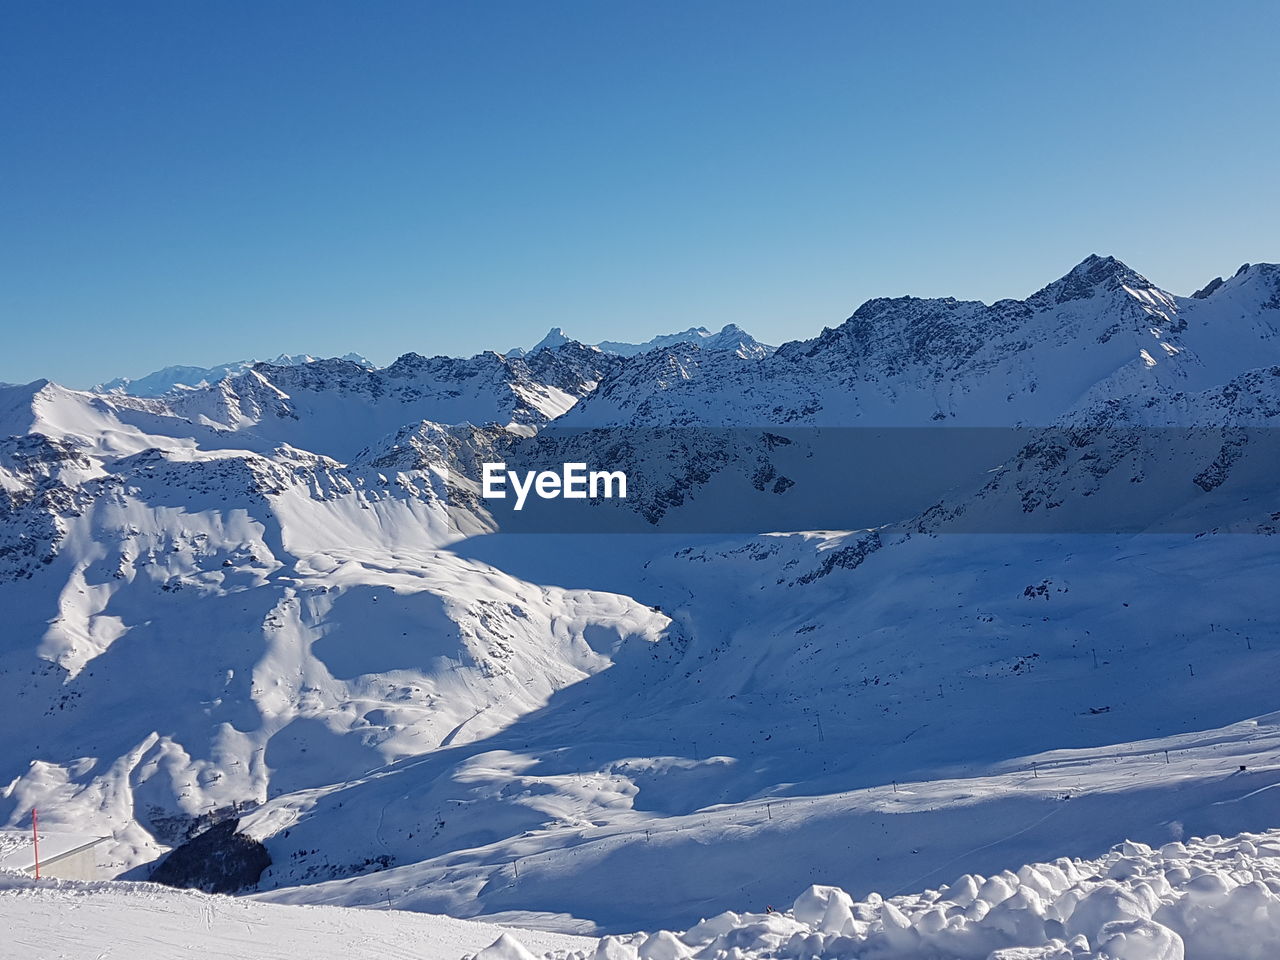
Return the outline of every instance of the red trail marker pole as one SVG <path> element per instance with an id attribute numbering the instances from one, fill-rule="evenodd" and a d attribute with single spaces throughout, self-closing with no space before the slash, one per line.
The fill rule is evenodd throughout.
<path id="1" fill-rule="evenodd" d="M 37 810 L 34 806 L 32 810 L 33 828 L 34 866 L 34 877 L 38 880 L 40 876 L 39 867 L 38 828 L 38 814 Z"/>

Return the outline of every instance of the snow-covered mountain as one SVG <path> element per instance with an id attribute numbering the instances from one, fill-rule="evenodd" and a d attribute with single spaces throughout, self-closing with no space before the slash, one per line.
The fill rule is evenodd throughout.
<path id="1" fill-rule="evenodd" d="M 909 425 L 1048 425 L 1075 409 L 1113 396 L 1152 396 L 1211 387 L 1249 369 L 1280 363 L 1280 268 L 1263 264 L 1246 268 L 1206 299 L 1180 298 L 1161 290 L 1115 258 L 1089 257 L 1066 275 L 1023 301 L 982 302 L 907 298 L 869 300 L 841 325 L 810 340 L 785 343 L 773 355 L 753 363 L 725 352 L 707 353 L 688 347 L 652 352 L 628 366 L 572 412 L 564 425 Z"/>
<path id="2" fill-rule="evenodd" d="M 758 359 L 772 353 L 775 348 L 762 343 L 733 323 L 725 325 L 719 332 L 713 332 L 704 327 L 695 327 L 676 333 L 656 336 L 642 343 L 633 343 L 613 341 L 600 341 L 592 346 L 604 352 L 626 357 L 630 357 L 655 350 L 669 348 L 684 344 L 694 344 L 706 352 L 729 352 L 743 359 Z M 553 327 L 544 338 L 528 350 L 518 347 L 508 351 L 507 355 L 524 357 L 542 350 L 555 348 L 573 342 L 559 327 Z"/>
<path id="3" fill-rule="evenodd" d="M 378 905 L 504 918 L 564 929 L 688 928 L 708 914 L 785 902 L 815 881 L 886 894 L 1069 854 L 1094 857 L 1126 837 L 1156 845 L 1186 831 L 1223 834 L 1272 827 L 1280 625 L 1267 438 L 1280 419 L 1280 267 L 1254 264 L 1197 298 L 1169 295 L 1114 258 L 1092 257 L 1024 301 L 870 300 L 839 326 L 761 357 L 686 342 L 625 356 L 567 340 L 519 356 L 403 357 L 382 370 L 343 360 L 264 365 L 159 399 L 69 390 L 46 381 L 0 389 L 0 725 L 0 826 L 21 827 L 38 805 L 42 824 L 110 833 L 109 859 L 127 877 L 156 876 L 290 902 Z M 498 535 L 474 488 L 479 458 L 578 452 L 664 481 L 620 507 L 648 518 L 727 505 L 756 512 L 763 530 L 824 466 L 790 431 L 813 427 L 1051 427 L 1065 442 L 1017 445 L 936 500 L 870 529 L 707 535 L 675 527 L 653 536 Z M 1131 495 L 1165 506 L 1180 533 L 1129 533 L 1123 524 L 1013 535 L 1004 523 L 1098 501 L 1122 509 Z M 1158 430 L 1200 430 L 1211 442 L 1173 461 L 1166 450 L 1099 445 L 1107 430 L 1159 438 Z"/>
<path id="4" fill-rule="evenodd" d="M 345 460 L 403 426 L 427 420 L 445 423 L 497 424 L 530 430 L 561 415 L 617 367 L 619 359 L 572 343 L 554 351 L 542 351 L 526 359 L 504 357 L 491 351 L 466 359 L 407 354 L 383 369 L 369 369 L 348 361 L 328 360 L 293 366 L 256 365 L 250 372 L 222 380 L 208 389 L 176 395 L 168 405 L 175 414 L 227 434 L 243 444 L 285 443 Z"/>
<path id="5" fill-rule="evenodd" d="M 141 397 L 161 397 L 177 390 L 195 389 L 213 384 L 228 376 L 243 374 L 260 361 L 250 359 L 218 364 L 211 367 L 185 366 L 181 365 L 169 366 L 137 378 L 119 377 L 93 387 L 94 392 L 124 394 Z M 275 366 L 288 366 L 314 362 L 319 359 L 308 354 L 282 354 L 267 362 Z M 348 353 L 340 359 L 371 368 L 375 366 L 360 354 Z"/>

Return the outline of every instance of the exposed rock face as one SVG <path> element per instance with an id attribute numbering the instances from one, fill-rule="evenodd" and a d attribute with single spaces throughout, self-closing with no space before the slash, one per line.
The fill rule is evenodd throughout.
<path id="1" fill-rule="evenodd" d="M 1224 284 L 1224 279 L 1220 276 L 1215 278 L 1203 287 L 1199 289 L 1192 294 L 1192 298 L 1197 299 L 1206 299 Z"/>
<path id="2" fill-rule="evenodd" d="M 254 887 L 263 873 L 271 864 L 271 859 L 263 844 L 238 832 L 239 818 L 222 821 L 171 852 L 155 869 L 150 878 L 154 882 L 174 887 L 199 889 L 209 893 L 233 894 Z"/>

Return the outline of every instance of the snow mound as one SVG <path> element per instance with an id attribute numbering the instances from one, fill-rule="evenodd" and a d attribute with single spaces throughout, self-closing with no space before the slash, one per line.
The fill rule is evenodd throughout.
<path id="1" fill-rule="evenodd" d="M 949 886 L 912 895 L 886 897 L 873 893 L 858 901 L 837 887 L 814 885 L 799 896 L 790 911 L 740 915 L 729 913 L 702 922 L 681 935 L 663 931 L 604 941 L 595 956 L 628 957 L 637 944 L 640 960 L 741 960 L 745 958 L 887 960 L 1193 960 L 1200 958 L 1259 960 L 1280 956 L 1280 830 L 1225 839 L 1216 835 L 1154 848 L 1126 841 L 1096 860 L 1060 859 L 990 876 L 964 875 Z"/>
<path id="2" fill-rule="evenodd" d="M 490 945 L 476 954 L 475 960 L 535 960 L 535 956 L 510 934 L 504 933 Z"/>

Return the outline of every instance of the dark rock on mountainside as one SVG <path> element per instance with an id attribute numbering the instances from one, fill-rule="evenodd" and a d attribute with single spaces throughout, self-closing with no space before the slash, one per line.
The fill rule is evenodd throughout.
<path id="1" fill-rule="evenodd" d="M 232 894 L 256 885 L 263 872 L 271 865 L 271 858 L 262 844 L 237 831 L 240 822 L 239 817 L 225 820 L 172 851 L 155 869 L 150 878 L 154 882 L 173 887 L 198 889 L 210 893 Z"/>
<path id="2" fill-rule="evenodd" d="M 1224 284 L 1224 279 L 1220 276 L 1215 278 L 1203 287 L 1191 294 L 1193 299 L 1206 299 Z"/>

